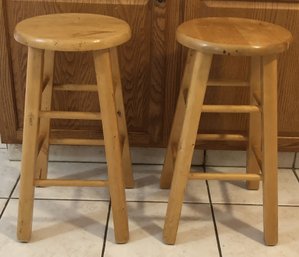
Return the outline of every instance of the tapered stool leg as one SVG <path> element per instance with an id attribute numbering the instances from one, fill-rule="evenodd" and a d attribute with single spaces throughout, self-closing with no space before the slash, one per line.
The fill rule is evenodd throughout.
<path id="1" fill-rule="evenodd" d="M 278 241 L 278 206 L 277 173 L 277 99 L 277 56 L 265 56 L 263 59 L 263 73 L 262 96 L 262 155 L 263 162 L 262 166 L 263 176 L 263 193 L 264 223 L 264 237 L 266 245 L 275 245 Z"/>
<path id="2" fill-rule="evenodd" d="M 48 167 L 49 146 L 50 128 L 50 118 L 44 117 L 40 119 L 40 123 L 38 136 L 38 140 L 40 144 L 40 150 L 37 161 L 37 165 L 36 170 L 37 172 L 36 177 L 39 179 L 47 179 Z M 52 51 L 45 51 L 44 58 L 43 81 L 43 89 L 41 103 L 41 111 L 51 111 L 52 100 L 53 84 L 54 59 L 55 53 Z"/>
<path id="3" fill-rule="evenodd" d="M 260 167 L 257 161 L 257 157 L 260 161 L 262 156 L 255 156 L 255 154 L 258 155 L 261 153 L 261 113 L 259 112 L 249 113 L 249 125 L 247 157 L 247 174 L 260 174 Z M 251 57 L 250 80 L 250 105 L 259 105 L 261 100 L 261 91 L 262 73 L 261 75 L 262 69 L 262 64 L 261 62 L 262 58 L 258 56 L 259 57 Z M 259 181 L 246 181 L 247 188 L 251 190 L 257 190 L 259 187 Z"/>
<path id="4" fill-rule="evenodd" d="M 207 85 L 208 78 L 212 57 L 212 55 L 195 52 L 193 58 L 189 56 L 192 60 L 190 71 L 190 83 L 189 90 L 184 93 L 185 107 L 185 114 L 178 144 L 174 169 L 174 173 L 170 193 L 163 234 L 164 242 L 168 244 L 174 244 L 176 237 L 181 211 L 184 195 L 185 188 L 188 180 L 194 148 L 196 140 L 203 102 Z M 189 73 L 189 69 L 185 71 Z"/>
<path id="5" fill-rule="evenodd" d="M 111 199 L 113 219 L 114 223 L 115 239 L 117 243 L 123 243 L 127 242 L 129 238 L 128 227 L 128 222 L 123 173 L 123 169 L 121 151 L 120 133 L 117 118 L 117 109 L 115 99 L 115 88 L 113 82 L 113 78 L 110 51 L 108 50 L 94 51 L 95 65 L 99 95 L 100 106 L 102 118 L 106 157 L 108 168 L 108 180 Z"/>
<path id="6" fill-rule="evenodd" d="M 118 124 L 119 128 L 122 148 L 121 150 L 122 158 L 122 162 L 124 174 L 125 184 L 127 188 L 134 188 L 134 181 L 132 169 L 132 164 L 130 151 L 129 146 L 128 132 L 127 129 L 125 111 L 122 91 L 122 87 L 120 74 L 119 67 L 117 48 L 110 49 L 111 53 L 111 61 L 113 81 L 115 90 L 115 100 Z"/>
<path id="7" fill-rule="evenodd" d="M 34 180 L 36 167 L 37 147 L 37 141 L 39 122 L 39 111 L 41 95 L 44 50 L 36 49 L 29 47 L 28 52 L 27 75 L 26 83 L 25 106 L 23 136 L 22 159 L 21 170 L 19 204 L 17 234 L 18 239 L 25 242 L 29 241 L 31 236 L 32 228 L 33 205 L 34 191 Z"/>
<path id="8" fill-rule="evenodd" d="M 174 164 L 176 159 L 176 155 L 179 139 L 181 132 L 186 108 L 185 103 L 186 93 L 188 92 L 190 85 L 190 81 L 193 70 L 193 67 L 195 59 L 195 51 L 189 50 L 183 77 L 179 94 L 176 109 L 174 118 L 172 126 L 165 158 L 160 180 L 160 186 L 162 189 L 166 189 L 170 188 L 171 183 L 173 176 Z"/>

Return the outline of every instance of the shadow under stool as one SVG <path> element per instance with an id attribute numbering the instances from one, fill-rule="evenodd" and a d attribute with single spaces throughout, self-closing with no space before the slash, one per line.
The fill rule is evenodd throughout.
<path id="1" fill-rule="evenodd" d="M 125 186 L 133 188 L 133 180 L 122 91 L 117 51 L 117 47 L 130 39 L 131 33 L 129 25 L 124 21 L 113 17 L 91 14 L 67 13 L 69 14 L 56 14 L 33 17 L 22 21 L 16 26 L 14 36 L 19 43 L 28 46 L 28 53 L 24 120 L 22 158 L 20 185 L 20 191 L 17 234 L 19 240 L 25 242 L 30 241 L 32 230 L 34 191 L 35 186 L 45 187 L 50 186 L 84 186 L 99 187 L 108 186 L 111 198 L 115 237 L 117 243 L 126 243 L 129 237 L 125 190 Z M 108 169 L 108 180 L 73 180 L 47 179 L 47 175 L 49 144 L 70 145 L 104 145 L 106 154 Z M 78 52 L 89 51 L 93 52 L 97 82 L 97 85 L 75 85 L 69 84 L 53 85 L 54 56 L 56 51 L 65 51 Z M 50 119 L 102 120 L 104 140 L 96 140 L 77 138 L 51 138 Z M 53 90 L 72 91 L 89 91 L 98 92 L 100 107 L 99 112 L 76 112 L 52 111 L 51 107 Z"/>
<path id="2" fill-rule="evenodd" d="M 276 245 L 278 240 L 278 203 L 277 180 L 277 55 L 287 49 L 292 39 L 291 33 L 280 26 L 261 21 L 239 18 L 221 18 L 211 17 L 188 21 L 182 24 L 177 28 L 176 37 L 178 42 L 188 48 L 188 55 L 181 85 L 175 114 L 160 183 L 161 188 L 171 188 L 165 221 L 163 238 L 165 243 L 170 244 L 175 243 L 184 195 L 185 188 L 189 179 L 212 180 L 246 180 L 248 189 L 258 189 L 260 179 L 263 184 L 264 238 L 266 245 Z M 204 100 L 206 89 L 209 84 L 208 79 L 213 55 L 249 56 L 251 61 L 249 88 L 250 86 L 250 105 L 204 105 Z M 247 156 L 247 174 L 228 173 L 224 174 L 214 173 L 198 173 L 190 171 L 193 152 L 197 140 L 224 140 L 248 141 Z M 233 134 L 198 134 L 201 112 L 214 113 L 249 113 L 249 131 L 248 136 Z M 226 86 L 226 83 L 219 82 L 218 86 Z"/>

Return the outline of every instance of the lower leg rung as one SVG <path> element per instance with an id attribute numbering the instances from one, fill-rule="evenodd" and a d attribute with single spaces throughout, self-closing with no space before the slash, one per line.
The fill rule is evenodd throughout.
<path id="1" fill-rule="evenodd" d="M 246 113 L 259 112 L 260 110 L 259 106 L 249 105 L 203 105 L 202 108 L 202 112 L 213 113 Z"/>
<path id="2" fill-rule="evenodd" d="M 247 141 L 248 139 L 247 137 L 241 134 L 198 134 L 197 136 L 197 140 L 203 140 L 220 141 Z"/>
<path id="3" fill-rule="evenodd" d="M 189 175 L 189 179 L 192 180 L 227 180 L 234 181 L 238 180 L 255 181 L 260 181 L 261 179 L 261 175 L 257 174 L 248 174 L 228 173 L 224 173 L 226 174 L 220 173 L 205 173 L 191 172 Z"/>
<path id="4" fill-rule="evenodd" d="M 78 84 L 56 84 L 58 85 L 54 85 L 53 89 L 56 91 L 82 91 L 93 92 L 97 92 L 98 90 L 97 85 L 89 84 L 84 85 Z"/>
<path id="5" fill-rule="evenodd" d="M 104 140 L 102 139 L 85 139 L 67 138 L 51 138 L 49 142 L 50 144 L 57 145 L 79 145 L 96 146 L 103 146 L 104 144 Z"/>
<path id="6" fill-rule="evenodd" d="M 62 111 L 40 111 L 39 117 L 40 116 L 41 118 L 60 119 L 69 119 L 88 120 L 101 120 L 101 114 L 98 112 L 80 112 Z"/>
<path id="7" fill-rule="evenodd" d="M 108 181 L 106 180 L 70 180 L 52 179 L 47 179 L 43 180 L 35 180 L 35 181 L 34 185 L 37 186 L 44 187 L 57 186 L 80 187 L 104 187 L 108 186 Z"/>

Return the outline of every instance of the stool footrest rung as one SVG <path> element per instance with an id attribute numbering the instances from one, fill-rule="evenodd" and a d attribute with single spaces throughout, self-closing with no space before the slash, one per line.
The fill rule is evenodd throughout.
<path id="1" fill-rule="evenodd" d="M 101 120 L 101 113 L 97 112 L 80 112 L 62 111 L 40 111 L 39 115 L 41 118 L 60 119 L 69 119 L 88 120 Z"/>
<path id="2" fill-rule="evenodd" d="M 108 181 L 106 180 L 72 180 L 52 179 L 44 179 L 42 180 L 35 180 L 34 185 L 37 186 L 43 187 L 58 186 L 65 187 L 63 186 L 70 187 L 104 187 L 108 186 Z"/>
<path id="3" fill-rule="evenodd" d="M 189 173 L 189 179 L 192 180 L 229 180 L 233 181 L 237 180 L 256 181 L 260 181 L 261 179 L 261 175 L 257 174 L 251 174 L 231 173 L 202 173 L 194 172 L 191 171 L 190 175 Z"/>
<path id="4" fill-rule="evenodd" d="M 202 108 L 202 112 L 213 113 L 246 113 L 259 112 L 260 110 L 259 106 L 249 105 L 203 105 Z"/>
<path id="5" fill-rule="evenodd" d="M 50 138 L 50 139 L 49 143 L 53 145 L 84 145 L 97 146 L 101 146 L 105 145 L 103 139 L 86 139 L 68 138 Z"/>
<path id="6" fill-rule="evenodd" d="M 248 137 L 244 135 L 240 134 L 198 134 L 197 137 L 197 141 L 202 140 L 219 141 L 247 141 L 248 139 Z"/>
<path id="7" fill-rule="evenodd" d="M 212 80 L 212 79 L 207 82 L 207 86 L 211 86 L 224 87 L 249 87 L 250 83 L 246 81 L 230 80 Z"/>
<path id="8" fill-rule="evenodd" d="M 262 154 L 261 150 L 259 150 L 255 147 L 251 147 L 251 149 L 258 165 L 260 170 L 262 171 L 262 164 L 261 157 L 262 159 Z"/>
<path id="9" fill-rule="evenodd" d="M 53 86 L 53 90 L 58 91 L 81 91 L 94 92 L 98 92 L 98 88 L 96 84 L 56 84 Z"/>

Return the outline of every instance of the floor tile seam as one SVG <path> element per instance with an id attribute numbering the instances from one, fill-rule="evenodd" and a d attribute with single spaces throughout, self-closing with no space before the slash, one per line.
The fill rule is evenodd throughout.
<path id="1" fill-rule="evenodd" d="M 293 164 L 292 170 L 299 184 L 299 176 L 296 171 L 296 164 L 297 154 L 298 154 L 296 151 Z"/>
<path id="2" fill-rule="evenodd" d="M 105 230 L 104 235 L 102 248 L 101 257 L 104 257 L 105 255 L 106 245 L 108 233 L 109 225 L 110 216 L 111 212 L 111 201 L 110 199 L 109 203 L 107 215 L 106 222 Z"/>
<path id="3" fill-rule="evenodd" d="M 18 183 L 20 179 L 20 177 L 19 175 L 12 189 L 11 190 L 11 191 L 8 198 L 5 203 L 3 208 L 0 213 L 0 219 L 1 219 L 8 205 L 9 201 L 10 201 L 15 189 L 16 188 Z"/>
<path id="4" fill-rule="evenodd" d="M 34 198 L 34 201 L 47 201 L 45 200 L 54 201 L 70 201 L 74 202 L 74 201 L 91 202 L 108 202 L 111 200 L 107 199 L 78 199 L 62 198 Z M 12 200 L 19 200 L 19 197 L 11 197 Z"/>
<path id="5" fill-rule="evenodd" d="M 219 236 L 218 231 L 214 210 L 211 193 L 210 192 L 209 184 L 207 180 L 205 180 L 206 186 L 207 191 L 209 200 L 209 204 L 211 211 L 213 223 L 214 231 L 216 239 L 217 247 L 219 255 L 219 257 L 221 257 L 223 256 L 222 253 L 221 245 Z M 205 173 L 206 171 L 206 166 L 207 154 L 207 150 L 204 150 L 203 167 Z"/>
<path id="6" fill-rule="evenodd" d="M 213 206 L 217 205 L 220 206 L 238 206 L 255 207 L 263 207 L 263 204 L 262 203 L 260 204 L 242 203 L 221 203 L 213 202 Z M 299 207 L 299 204 L 278 204 L 278 207 Z"/>

